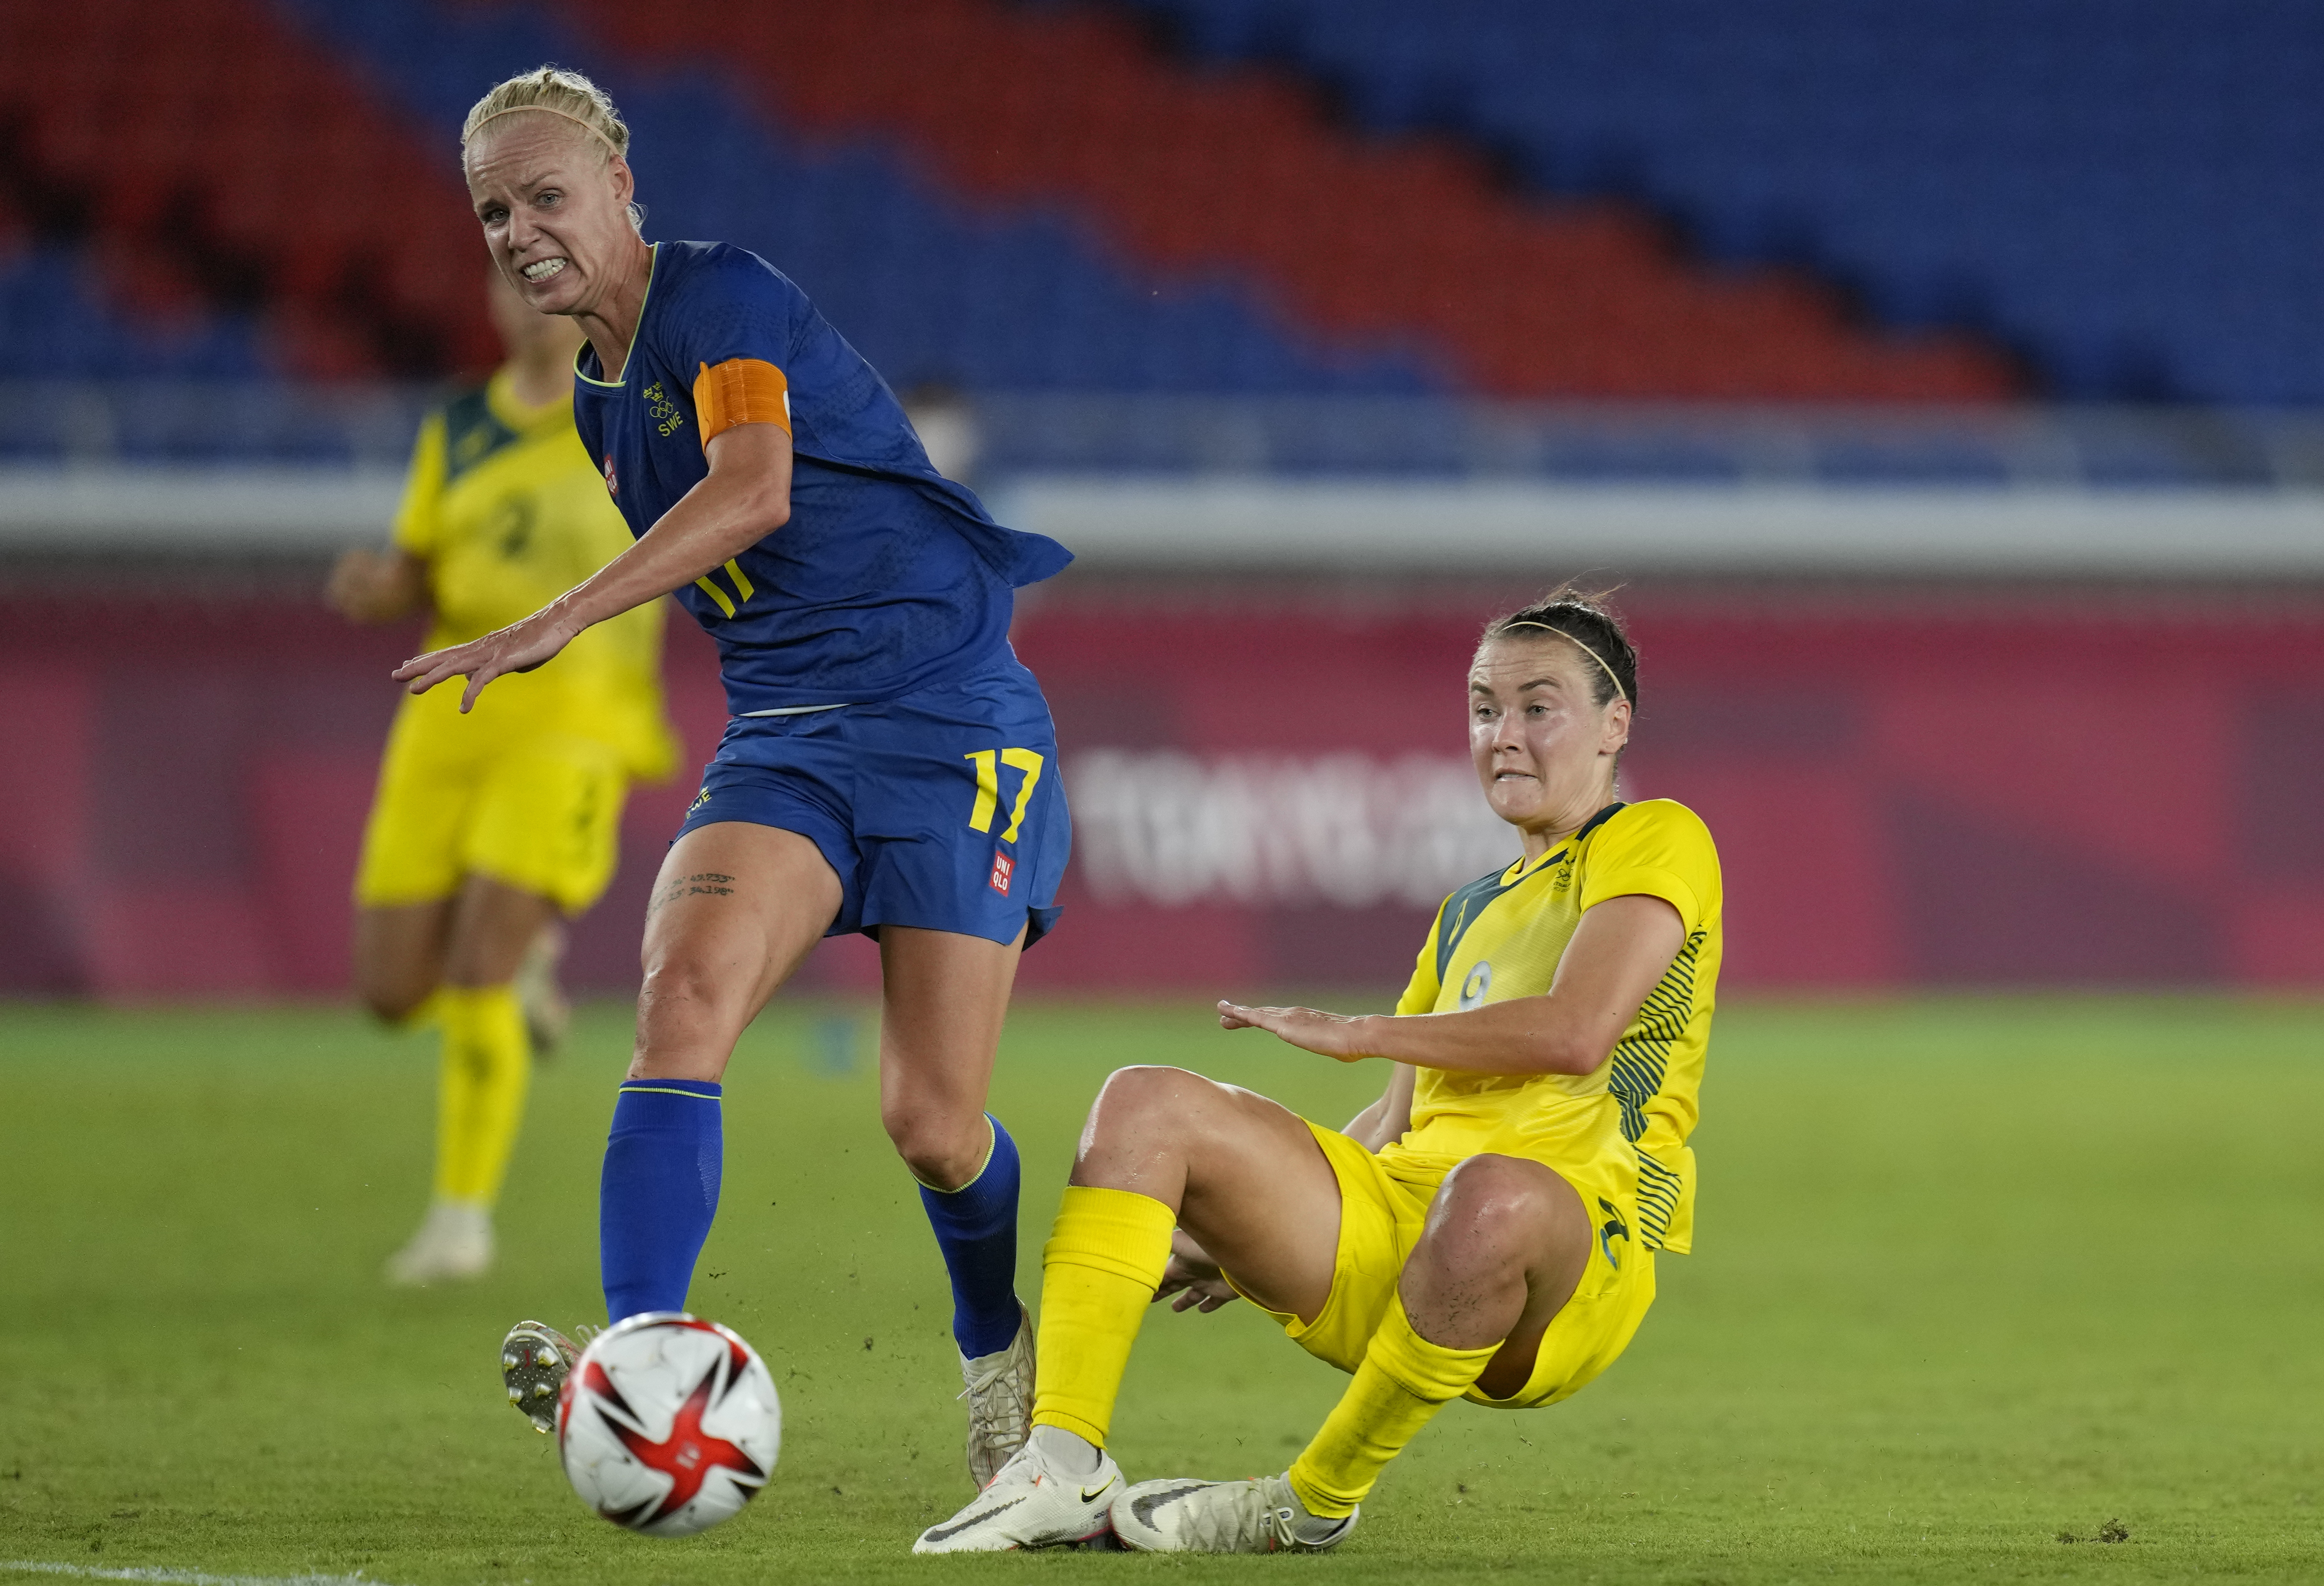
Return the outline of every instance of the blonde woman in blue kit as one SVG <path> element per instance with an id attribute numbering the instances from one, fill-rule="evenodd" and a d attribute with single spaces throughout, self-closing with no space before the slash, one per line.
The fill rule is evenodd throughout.
<path id="1" fill-rule="evenodd" d="M 998 526 L 972 493 L 936 473 L 887 384 L 783 275 L 758 256 L 724 244 L 643 241 L 623 126 L 606 96 L 576 74 L 546 67 L 498 85 L 472 109 L 463 134 L 464 171 L 488 250 L 530 306 L 581 326 L 575 417 L 585 446 L 637 542 L 602 570 L 519 622 L 399 669 L 415 693 L 465 676 L 464 705 L 502 677 L 541 664 L 594 625 L 671 593 L 717 641 L 732 721 L 654 887 L 646 923 L 635 1058 L 615 1106 L 600 1194 L 600 1249 L 608 1320 L 680 1308 L 714 1215 L 723 1155 L 719 1084 L 738 1034 L 824 935 L 859 931 L 878 940 L 882 959 L 881 1111 L 888 1132 L 918 1183 L 950 1277 L 969 1414 L 968 1467 L 982 1484 L 1023 1443 L 1033 1384 L 1033 1337 L 1013 1288 L 1019 1173 L 1014 1144 L 983 1106 L 1019 954 L 1050 928 L 1071 836 L 1047 703 L 1006 642 L 1015 588 L 1054 575 L 1071 559 L 1054 541 Z M 502 1355 L 510 1396 L 543 1430 L 575 1350 L 557 1330 L 530 1321 L 512 1331 Z"/>

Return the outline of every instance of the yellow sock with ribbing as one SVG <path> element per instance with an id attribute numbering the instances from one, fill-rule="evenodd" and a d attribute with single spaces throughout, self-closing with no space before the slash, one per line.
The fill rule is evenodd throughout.
<path id="1" fill-rule="evenodd" d="M 436 1005 L 441 1033 L 436 1198 L 489 1207 L 497 1197 L 520 1126 L 530 1074 L 530 1044 L 517 992 L 511 984 L 479 988 L 447 987 L 438 992 Z"/>
<path id="2" fill-rule="evenodd" d="M 1430 1342 L 1416 1332 L 1397 1295 L 1394 1296 L 1349 1387 L 1314 1439 L 1289 1469 L 1287 1480 L 1311 1515 L 1329 1518 L 1351 1515 L 1371 1489 L 1382 1470 L 1448 1402 L 1467 1391 L 1500 1346 L 1457 1350 Z"/>
<path id="3" fill-rule="evenodd" d="M 1033 1425 L 1054 1425 L 1104 1447 L 1119 1388 L 1139 1327 L 1167 1267 L 1176 1214 L 1162 1203 L 1135 1192 L 1069 1185 L 1044 1253 L 1044 1276 L 1037 1343 L 1037 1385 Z"/>

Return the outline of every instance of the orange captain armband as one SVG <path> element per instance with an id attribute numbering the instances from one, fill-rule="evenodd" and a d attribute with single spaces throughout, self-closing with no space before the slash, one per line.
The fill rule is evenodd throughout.
<path id="1" fill-rule="evenodd" d="M 715 366 L 702 364 L 692 392 L 700 428 L 701 442 L 706 448 L 712 438 L 733 426 L 753 423 L 777 424 L 788 436 L 792 432 L 787 378 L 779 368 L 759 359 L 733 358 Z"/>

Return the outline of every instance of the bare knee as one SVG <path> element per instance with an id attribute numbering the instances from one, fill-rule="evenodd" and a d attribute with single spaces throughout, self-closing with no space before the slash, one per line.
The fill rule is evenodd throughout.
<path id="1" fill-rule="evenodd" d="M 1536 1263 L 1555 1243 L 1567 1224 L 1580 1225 L 1578 1195 L 1562 1177 L 1538 1163 L 1500 1155 L 1483 1155 L 1463 1160 L 1446 1176 L 1431 1207 L 1422 1240 L 1434 1259 L 1447 1265 L 1472 1269 L 1523 1268 Z"/>
<path id="2" fill-rule="evenodd" d="M 951 1117 L 935 1109 L 882 1103 L 882 1124 L 898 1153 L 917 1179 L 931 1187 L 948 1192 L 963 1187 L 976 1178 L 985 1165 L 994 1140 L 990 1125 L 981 1111 L 968 1117 Z"/>
<path id="3" fill-rule="evenodd" d="M 694 959 L 671 959 L 649 963 L 642 979 L 638 1001 L 636 1052 L 630 1076 L 719 1080 L 748 1013 L 726 980 Z"/>
<path id="4" fill-rule="evenodd" d="M 720 975 L 696 958 L 674 956 L 647 962 L 641 976 L 638 1006 L 641 1036 L 651 1024 L 686 1023 L 719 1017 L 735 999 L 731 987 L 732 975 Z"/>
<path id="5" fill-rule="evenodd" d="M 1185 1070 L 1164 1065 L 1137 1065 L 1118 1070 L 1109 1076 L 1092 1106 L 1080 1143 L 1080 1155 L 1086 1156 L 1094 1148 L 1122 1146 L 1132 1140 L 1150 1140 L 1180 1133 L 1205 1098 L 1222 1089 L 1216 1083 Z"/>

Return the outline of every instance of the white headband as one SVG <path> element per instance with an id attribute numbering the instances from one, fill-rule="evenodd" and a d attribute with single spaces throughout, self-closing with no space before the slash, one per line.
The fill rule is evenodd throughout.
<path id="1" fill-rule="evenodd" d="M 1580 648 L 1603 669 L 1625 704 L 1630 703 L 1627 690 L 1610 665 L 1593 649 L 1568 632 L 1537 621 L 1526 620 L 1506 622 L 1502 631 L 1518 628 L 1536 628 L 1567 639 Z"/>

